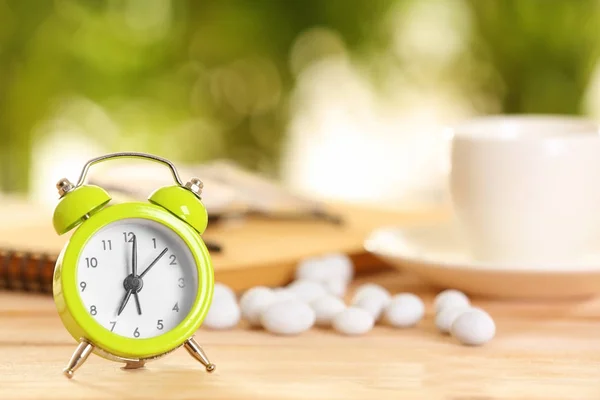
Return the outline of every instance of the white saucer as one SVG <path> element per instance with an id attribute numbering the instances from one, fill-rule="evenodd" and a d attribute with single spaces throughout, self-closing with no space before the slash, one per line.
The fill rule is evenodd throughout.
<path id="1" fill-rule="evenodd" d="M 592 254 L 568 265 L 543 266 L 522 264 L 507 265 L 481 262 L 473 259 L 469 253 L 466 243 L 456 225 L 451 223 L 411 227 L 391 227 L 378 229 L 369 236 L 365 242 L 366 250 L 399 269 L 411 271 L 438 288 L 454 288 L 473 295 L 492 297 L 529 299 L 559 299 L 590 296 L 600 293 L 600 248 L 597 254 Z"/>

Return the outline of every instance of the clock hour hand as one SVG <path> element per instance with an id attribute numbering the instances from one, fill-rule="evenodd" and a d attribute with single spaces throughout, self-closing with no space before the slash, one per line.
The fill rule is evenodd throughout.
<path id="1" fill-rule="evenodd" d="M 128 290 L 125 295 L 119 309 L 117 314 L 118 316 L 121 314 L 125 307 L 133 291 L 132 290 Z"/>
<path id="2" fill-rule="evenodd" d="M 165 248 L 156 258 L 145 270 L 139 277 L 139 278 L 143 278 L 150 270 L 164 255 L 168 250 L 168 248 Z"/>
<path id="3" fill-rule="evenodd" d="M 142 315 L 142 313 L 139 299 L 137 291 L 132 294 L 134 295 L 134 299 L 136 303 L 136 305 L 137 311 L 139 315 Z"/>

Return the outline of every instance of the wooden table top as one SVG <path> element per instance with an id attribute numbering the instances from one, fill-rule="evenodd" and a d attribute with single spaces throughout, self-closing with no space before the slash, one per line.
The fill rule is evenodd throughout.
<path id="1" fill-rule="evenodd" d="M 429 399 L 469 400 L 544 399 L 600 399 L 600 298 L 577 302 L 543 303 L 523 303 L 473 299 L 474 304 L 483 307 L 494 317 L 497 324 L 497 337 L 485 346 L 477 348 L 463 347 L 435 330 L 431 309 L 434 292 L 411 276 L 395 272 L 384 272 L 358 279 L 356 284 L 367 281 L 381 283 L 393 292 L 410 291 L 420 294 L 427 305 L 427 315 L 417 328 L 399 330 L 380 325 L 363 337 L 342 337 L 330 330 L 314 329 L 298 337 L 278 337 L 259 330 L 249 330 L 243 327 L 231 331 L 213 332 L 202 329 L 196 337 L 218 369 L 210 375 L 182 349 L 149 364 L 145 369 L 122 371 L 120 365 L 92 355 L 71 380 L 67 380 L 61 372 L 76 346 L 61 324 L 51 298 L 46 296 L 0 292 L 0 399 L 107 399 L 118 398 L 141 399 L 328 399 Z"/>

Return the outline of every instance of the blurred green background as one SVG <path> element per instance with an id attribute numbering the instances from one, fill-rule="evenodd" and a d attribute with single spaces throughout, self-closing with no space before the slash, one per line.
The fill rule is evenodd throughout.
<path id="1" fill-rule="evenodd" d="M 363 108 L 350 78 L 357 75 L 371 98 L 388 114 L 414 114 L 410 106 L 418 103 L 427 120 L 430 110 L 448 107 L 439 123 L 482 113 L 557 113 L 598 115 L 600 84 L 597 67 L 600 50 L 600 0 L 245 0 L 94 0 L 68 1 L 0 0 L 0 191 L 25 193 L 38 183 L 31 176 L 45 169 L 52 160 L 66 159 L 80 151 L 75 142 L 92 152 L 132 150 L 151 152 L 184 162 L 200 162 L 225 157 L 266 175 L 281 179 L 283 159 L 294 153 L 292 135 L 309 135 L 313 128 L 291 130 L 293 123 L 313 115 L 313 126 L 328 127 L 328 110 L 337 102 L 352 101 L 359 114 Z M 318 65 L 341 58 L 355 75 L 332 74 L 328 85 L 307 89 Z M 322 117 L 306 111 L 312 105 Z M 334 147 L 346 143 L 342 134 Z"/>

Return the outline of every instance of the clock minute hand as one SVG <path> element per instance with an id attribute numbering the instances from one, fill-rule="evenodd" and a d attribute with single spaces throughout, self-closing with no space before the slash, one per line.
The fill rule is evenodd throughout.
<path id="1" fill-rule="evenodd" d="M 169 250 L 166 247 L 146 269 L 139 277 L 139 278 L 143 278 L 150 270 L 164 255 Z"/>
<path id="2" fill-rule="evenodd" d="M 135 278 L 137 275 L 137 239 L 136 235 L 133 235 L 132 254 L 132 274 Z"/>
<path id="3" fill-rule="evenodd" d="M 127 290 L 122 302 L 119 308 L 117 315 L 118 316 L 121 314 L 128 302 L 132 294 L 136 297 L 136 302 L 139 314 L 141 315 L 141 310 L 139 306 L 139 301 L 137 297 L 137 293 L 133 293 L 132 289 Z M 132 241 L 133 241 L 132 246 L 132 275 L 130 276 L 136 277 L 137 273 L 137 239 L 134 234 Z"/>

